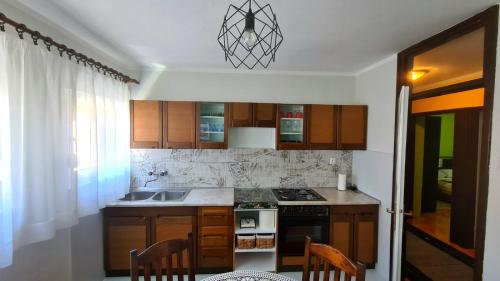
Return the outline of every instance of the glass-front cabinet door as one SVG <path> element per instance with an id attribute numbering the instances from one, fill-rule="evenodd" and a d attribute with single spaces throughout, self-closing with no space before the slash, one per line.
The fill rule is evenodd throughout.
<path id="1" fill-rule="evenodd" d="M 198 129 L 197 148 L 222 149 L 227 147 L 227 111 L 227 105 L 223 103 L 217 103 L 201 102 L 197 104 L 197 127 Z"/>
<path id="2" fill-rule="evenodd" d="M 279 118 L 277 134 L 277 149 L 306 149 L 306 122 L 307 109 L 306 105 L 286 104 L 288 105 L 283 104 L 278 106 L 278 110 Z"/>

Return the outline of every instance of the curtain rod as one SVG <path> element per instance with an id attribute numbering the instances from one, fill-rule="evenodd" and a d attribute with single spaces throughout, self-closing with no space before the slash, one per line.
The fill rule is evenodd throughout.
<path id="1" fill-rule="evenodd" d="M 139 84 L 139 81 L 130 77 L 91 58 L 77 52 L 73 49 L 68 48 L 66 45 L 55 42 L 52 38 L 43 35 L 38 31 L 28 28 L 25 24 L 19 23 L 7 17 L 2 13 L 0 11 L 0 31 L 5 32 L 5 24 L 8 24 L 14 27 L 20 39 L 24 39 L 24 33 L 28 33 L 32 38 L 34 44 L 38 46 L 38 40 L 43 41 L 48 51 L 51 51 L 51 47 L 56 46 L 60 56 L 62 57 L 65 51 L 70 61 L 73 56 L 74 56 L 78 65 L 81 61 L 86 67 L 87 63 L 91 68 L 95 67 L 99 73 L 102 69 L 102 72 L 105 75 L 109 74 L 109 76 L 125 83 L 134 83 Z"/>

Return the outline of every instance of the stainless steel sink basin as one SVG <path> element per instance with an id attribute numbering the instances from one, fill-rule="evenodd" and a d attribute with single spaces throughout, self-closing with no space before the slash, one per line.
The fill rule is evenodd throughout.
<path id="1" fill-rule="evenodd" d="M 158 201 L 183 201 L 190 191 L 188 190 L 186 191 L 165 191 L 159 192 L 151 199 Z"/>
<path id="2" fill-rule="evenodd" d="M 124 197 L 119 199 L 121 201 L 133 201 L 144 200 L 148 199 L 154 195 L 156 193 L 154 192 L 139 191 L 137 192 L 133 192 L 127 193 Z"/>

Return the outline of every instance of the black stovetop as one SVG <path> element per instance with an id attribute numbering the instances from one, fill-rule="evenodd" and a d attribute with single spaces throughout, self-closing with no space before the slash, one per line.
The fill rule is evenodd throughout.
<path id="1" fill-rule="evenodd" d="M 277 189 L 272 189 L 273 193 L 279 201 L 326 201 L 326 199 L 313 190 L 308 188 L 281 188 Z"/>

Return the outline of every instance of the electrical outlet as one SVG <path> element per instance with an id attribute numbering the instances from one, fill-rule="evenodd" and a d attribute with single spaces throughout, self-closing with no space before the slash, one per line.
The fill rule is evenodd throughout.
<path id="1" fill-rule="evenodd" d="M 336 165 L 336 158 L 330 158 L 329 160 L 329 164 L 332 165 Z"/>

